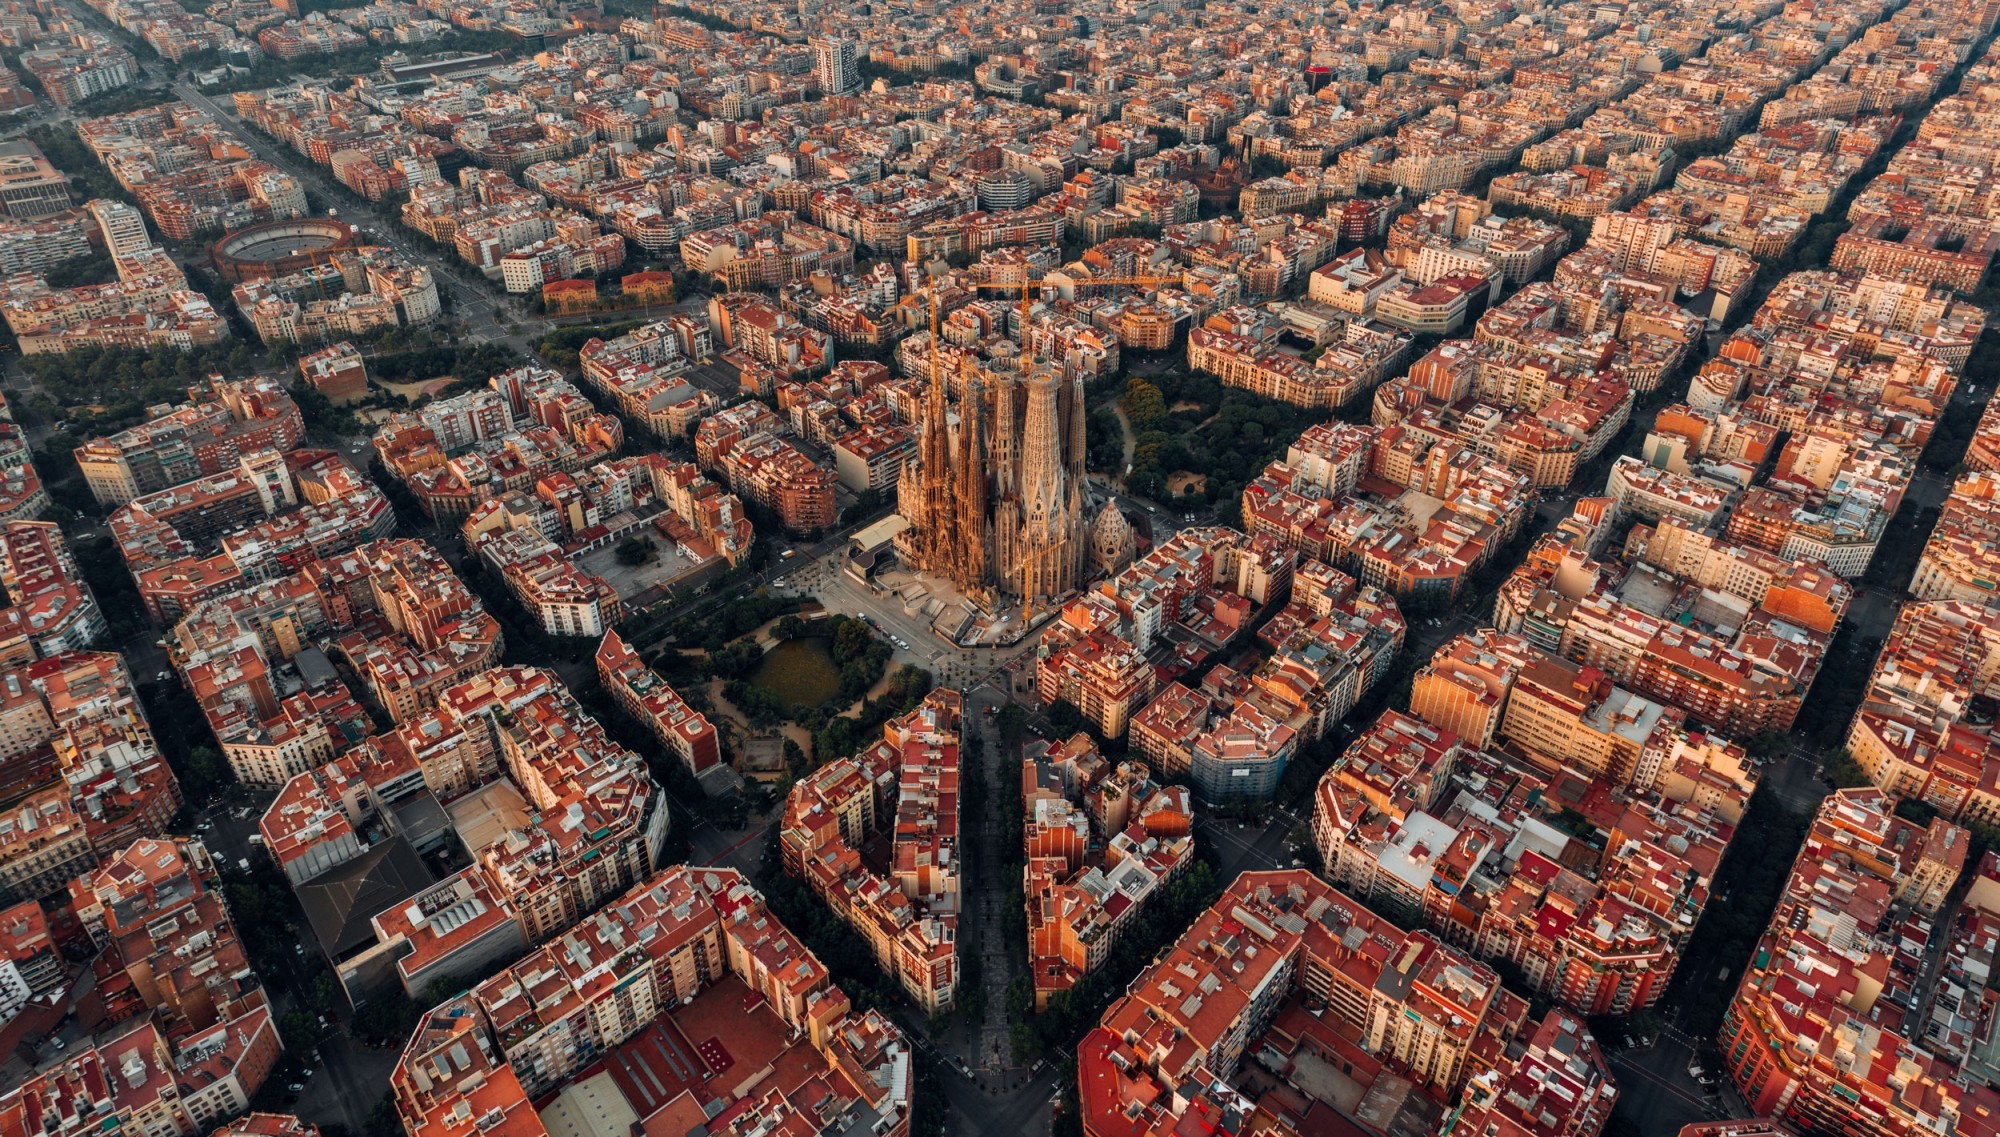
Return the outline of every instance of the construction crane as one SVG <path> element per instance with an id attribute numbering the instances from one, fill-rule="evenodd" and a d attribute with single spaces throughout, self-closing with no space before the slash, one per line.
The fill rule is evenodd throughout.
<path id="1" fill-rule="evenodd" d="M 1006 282 L 973 282 L 966 286 L 974 292 L 986 290 L 1011 290 L 1019 293 L 1021 347 L 1019 365 L 1024 374 L 1030 370 L 1032 355 L 1030 350 L 1031 304 L 1034 290 L 1053 281 L 1045 275 Z M 1096 286 L 1157 286 L 1181 283 L 1185 277 L 1180 274 L 1167 275 L 1134 275 L 1105 277 L 1059 278 L 1061 283 L 1077 287 Z M 921 290 L 926 295 L 933 349 L 931 355 L 931 378 L 934 388 L 942 390 L 940 357 L 934 346 L 940 342 L 940 313 L 936 300 L 937 284 L 928 284 Z"/>
<path id="2" fill-rule="evenodd" d="M 1022 373 L 1027 374 L 1031 368 L 1030 335 L 1030 319 L 1032 291 L 1050 281 L 1048 276 L 1023 279 L 1017 282 L 985 282 L 974 284 L 973 289 L 1018 289 L 1021 332 L 1021 351 L 1019 363 Z M 1184 278 L 1181 274 L 1169 275 L 1140 275 L 1078 278 L 1062 277 L 1062 282 L 1077 286 L 1156 286 L 1181 283 Z"/>

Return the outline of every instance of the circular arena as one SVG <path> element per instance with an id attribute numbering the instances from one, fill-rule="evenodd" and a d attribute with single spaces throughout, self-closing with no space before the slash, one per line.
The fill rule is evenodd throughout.
<path id="1" fill-rule="evenodd" d="M 211 261 L 221 276 L 233 283 L 264 279 L 302 270 L 312 263 L 314 253 L 354 247 L 358 238 L 352 226 L 331 218 L 303 218 L 260 223 L 226 234 L 211 245 Z"/>

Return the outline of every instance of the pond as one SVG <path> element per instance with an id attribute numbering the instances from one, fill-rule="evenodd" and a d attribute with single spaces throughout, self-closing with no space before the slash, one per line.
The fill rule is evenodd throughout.
<path id="1" fill-rule="evenodd" d="M 765 688 L 789 703 L 812 707 L 834 698 L 839 692 L 839 669 L 832 658 L 830 637 L 805 637 L 784 642 L 765 654 L 757 670 L 751 674 L 748 681 L 753 686 Z"/>

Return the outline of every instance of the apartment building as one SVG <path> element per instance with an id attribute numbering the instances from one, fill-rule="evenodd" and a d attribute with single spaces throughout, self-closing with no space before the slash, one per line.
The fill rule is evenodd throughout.
<path id="1" fill-rule="evenodd" d="M 723 762 L 719 735 L 703 714 L 690 708 L 677 692 L 641 661 L 639 655 L 614 631 L 606 632 L 595 656 L 599 678 L 623 709 L 646 727 L 697 778 Z"/>
<path id="2" fill-rule="evenodd" d="M 206 1030 L 270 1008 L 265 990 L 249 963 L 224 901 L 216 866 L 200 840 L 143 837 L 70 883 L 69 905 L 110 966 L 98 968 L 96 994 L 111 1021 L 147 1014 L 170 1035 Z"/>
<path id="3" fill-rule="evenodd" d="M 1714 592 L 1666 617 L 1627 602 L 1626 591 L 1647 594 L 1672 585 L 1673 579 L 1644 563 L 1621 570 L 1596 561 L 1583 552 L 1574 532 L 1544 535 L 1500 591 L 1494 619 L 1500 630 L 1519 634 L 1544 651 L 1599 669 L 1614 683 L 1635 694 L 1685 711 L 1690 719 L 1740 738 L 1768 729 L 1788 729 L 1818 669 L 1830 637 L 1738 598 Z"/>
<path id="4" fill-rule="evenodd" d="M 283 1052 L 271 1010 L 265 1008 L 209 1028 L 172 1039 L 151 1021 L 141 1018 L 33 1074 L 0 1097 L 0 1112 L 41 1118 L 44 1133 L 73 1137 L 103 1132 L 106 1124 L 172 1137 L 205 1137 L 221 1124 L 247 1111 Z"/>
<path id="5" fill-rule="evenodd" d="M 230 469 L 133 499 L 113 512 L 109 526 L 150 618 L 165 626 L 208 600 L 279 575 L 290 564 L 306 558 L 330 556 L 386 534 L 394 527 L 394 512 L 384 495 L 333 451 L 262 451 L 245 454 Z"/>
<path id="6" fill-rule="evenodd" d="M 260 821 L 260 833 L 302 895 L 321 950 L 351 998 L 361 1002 L 398 981 L 408 990 L 425 976 L 465 972 L 500 951 L 516 931 L 522 944 L 544 943 L 657 869 L 670 820 L 661 793 L 639 757 L 614 744 L 552 673 L 532 668 L 490 668 L 438 692 L 428 708 L 388 734 L 372 736 L 331 764 L 294 777 Z M 387 909 L 435 885 L 414 862 L 416 843 L 438 845 L 454 831 L 473 854 L 474 874 L 432 896 L 437 908 L 469 916 L 495 913 L 461 938 L 449 936 L 455 924 L 382 915 Z M 384 861 L 403 863 L 383 887 L 402 893 L 369 911 L 344 910 L 356 874 L 380 873 Z M 380 824 L 391 835 L 375 844 L 357 838 L 363 826 Z M 438 823 L 415 829 L 406 818 L 442 811 Z M 433 808 L 413 815 L 406 812 L 428 800 Z"/>
<path id="7" fill-rule="evenodd" d="M 193 107 L 177 101 L 78 122 L 78 136 L 137 202 L 161 237 L 181 242 L 245 227 L 253 223 L 302 217 L 307 214 L 303 184 L 274 166 L 251 157 L 252 151 L 236 136 Z"/>
<path id="8" fill-rule="evenodd" d="M 1898 939 L 1929 934 L 1944 893 L 1965 869 L 1969 837 L 1942 820 L 1927 828 L 1895 816 L 1891 798 L 1875 789 L 1838 791 L 1823 802 L 1779 900 L 1778 909 L 1736 991 L 1717 1038 L 1728 1074 L 1753 1110 L 1807 1128 L 1834 1126 L 1859 1134 L 1901 1134 L 1936 1125 L 1985 1132 L 1993 1090 L 1960 1082 L 1953 1063 L 1929 1052 L 1881 1013 L 1908 994 L 1913 976 L 1898 964 Z"/>
<path id="9" fill-rule="evenodd" d="M 0 283 L 0 315 L 15 334 L 24 354 L 64 353 L 85 348 L 189 348 L 219 343 L 229 335 L 228 326 L 205 295 L 191 289 L 180 265 L 159 248 L 151 247 L 116 261 L 117 281 L 56 290 L 36 273 L 17 273 Z"/>
<path id="10" fill-rule="evenodd" d="M 54 522 L 9 520 L 0 523 L 0 589 L 11 606 L 0 610 L 0 657 L 11 663 L 88 650 L 107 632 L 107 622 L 58 526 Z"/>
<path id="11" fill-rule="evenodd" d="M 78 32 L 52 41 L 44 37 L 33 50 L 20 53 L 20 65 L 36 80 L 52 102 L 59 108 L 68 108 L 96 96 L 127 86 L 137 79 L 139 71 L 133 56 L 109 38 L 89 32 Z"/>
<path id="12" fill-rule="evenodd" d="M 32 220 L 70 212 L 74 207 L 64 173 L 56 169 L 33 143 L 23 140 L 0 143 L 0 208 L 9 218 Z M 86 250 L 67 255 L 85 255 Z"/>
<path id="13" fill-rule="evenodd" d="M 914 712 L 885 724 L 883 740 L 851 758 L 830 762 L 796 784 L 788 798 L 779 837 L 786 871 L 802 879 L 867 942 L 884 972 L 896 979 L 913 1002 L 930 1014 L 950 1008 L 956 999 L 959 974 L 956 935 L 960 907 L 959 848 L 960 695 L 952 690 L 939 690 Z M 872 837 L 887 833 L 893 841 L 887 875 L 880 875 L 861 861 L 859 848 Z"/>
<path id="14" fill-rule="evenodd" d="M 102 506 L 121 506 L 139 496 L 226 471 L 245 455 L 262 450 L 289 451 L 304 440 L 304 424 L 296 405 L 277 382 L 259 377 L 231 381 L 217 375 L 189 388 L 188 402 L 116 434 L 88 441 L 75 451 L 76 461 L 94 497 Z"/>
<path id="15" fill-rule="evenodd" d="M 73 651 L 8 667 L 0 678 L 0 740 L 17 759 L 17 790 L 24 795 L 0 815 L 0 880 L 10 900 L 39 899 L 67 887 L 69 880 L 141 838 L 160 837 L 183 802 L 178 782 L 159 749 L 122 658 L 114 654 Z M 21 762 L 20 755 L 47 754 L 45 759 Z"/>
<path id="16" fill-rule="evenodd" d="M 367 371 L 359 350 L 349 341 L 344 340 L 299 357 L 300 377 L 336 406 L 351 404 L 365 398 L 369 389 Z"/>
<path id="17" fill-rule="evenodd" d="M 1409 912 L 1447 941 L 1518 968 L 1530 989 L 1584 1014 L 1629 1013 L 1660 998 L 1708 897 L 1709 883 L 1754 787 L 1740 750 L 1683 732 L 1655 741 L 1660 757 L 1679 772 L 1665 794 L 1635 791 L 1576 766 L 1544 775 L 1533 763 L 1474 748 L 1435 724 L 1392 711 L 1363 733 L 1323 779 L 1315 795 L 1314 834 L 1329 878 L 1355 895 Z M 1605 796 L 1561 806 L 1598 829 L 1581 843 L 1555 825 L 1563 777 L 1583 779 Z M 1463 673 L 1498 660 L 1506 645 L 1492 653 L 1452 652 Z M 1443 682 L 1432 676 L 1422 705 L 1437 706 Z M 1508 704 L 1531 697 L 1532 680 L 1517 680 Z"/>
<path id="18" fill-rule="evenodd" d="M 1503 989 L 1492 971 L 1424 932 L 1406 933 L 1304 870 L 1245 873 L 1116 1001 L 1078 1048 L 1079 1101 L 1086 1134 L 1168 1134 L 1191 1121 L 1220 1128 L 1277 1103 L 1267 1096 L 1255 1102 L 1231 1084 L 1240 1064 L 1249 1055 L 1270 1053 L 1283 1082 L 1298 1067 L 1338 1054 L 1359 1084 L 1373 1086 L 1392 1069 L 1427 1108 L 1445 1112 L 1461 1101 L 1482 1118 L 1501 1106 L 1498 1088 L 1543 1063 L 1554 1063 L 1561 1084 L 1583 1092 L 1546 1097 L 1563 1131 L 1596 1132 L 1616 1099 L 1600 1052 L 1581 1023 L 1561 1010 L 1532 1025 L 1524 1002 Z M 1516 1056 L 1514 1040 L 1542 1038 Z M 1308 997 L 1320 1008 L 1315 1015 L 1298 1008 Z"/>
<path id="19" fill-rule="evenodd" d="M 885 1137 L 907 1137 L 914 1089 L 907 1041 L 878 1011 L 857 1012 L 817 959 L 771 915 L 754 889 L 735 870 L 671 867 L 647 879 L 563 936 L 424 1016 L 390 1078 L 403 1126 L 421 1137 L 460 1137 L 475 1132 L 525 1137 L 549 1131 L 530 1103 L 552 1096 L 554 1112 L 610 1108 L 669 1128 L 720 1100 L 731 1117 L 754 1128 L 816 1127 L 829 1117 L 847 1116 Z M 609 1079 L 592 1085 L 588 1100 L 573 1079 L 601 1054 Z M 740 1074 L 723 1079 L 727 1066 L 748 1059 L 772 1075 L 746 1085 Z M 727 1036 L 727 1059 L 713 1046 L 705 1059 L 685 1039 Z"/>
<path id="20" fill-rule="evenodd" d="M 1150 900 L 1187 866 L 1193 855 L 1193 803 L 1187 788 L 1155 784 L 1143 762 L 1109 763 L 1081 733 L 1055 748 L 1036 743 L 1022 762 L 1024 874 L 1030 961 L 1036 1010 L 1107 961 L 1118 940 Z"/>

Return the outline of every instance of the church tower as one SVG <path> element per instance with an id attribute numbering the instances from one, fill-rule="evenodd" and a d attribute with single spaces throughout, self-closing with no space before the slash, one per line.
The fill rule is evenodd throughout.
<path id="1" fill-rule="evenodd" d="M 954 500 L 957 518 L 949 548 L 954 570 L 948 574 L 961 590 L 975 596 L 985 594 L 988 585 L 989 503 L 986 442 L 983 429 L 984 384 L 975 376 L 967 378 L 962 402 Z"/>
<path id="2" fill-rule="evenodd" d="M 1064 453 L 1061 403 L 1063 381 L 1044 364 L 1029 376 L 1026 415 L 1021 434 L 1020 493 L 1022 513 L 1019 562 L 1013 568 L 1018 574 L 1010 592 L 1030 603 L 1048 603 L 1075 587 L 1072 519 L 1075 501 Z"/>

